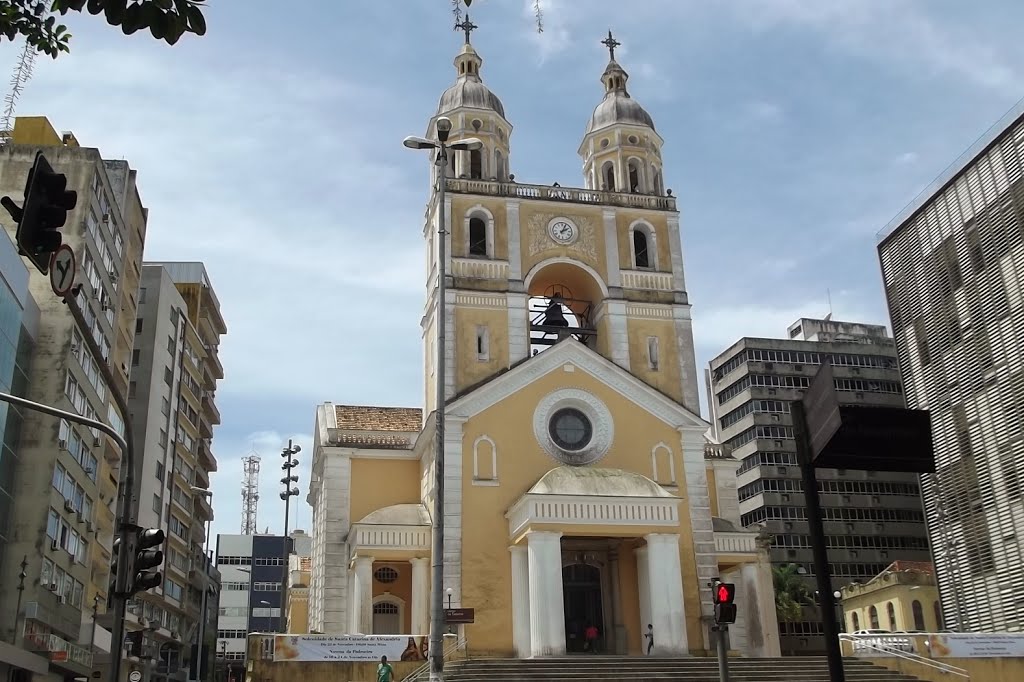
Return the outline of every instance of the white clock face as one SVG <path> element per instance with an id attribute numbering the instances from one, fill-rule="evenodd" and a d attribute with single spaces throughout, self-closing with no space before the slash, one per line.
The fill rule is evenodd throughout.
<path id="1" fill-rule="evenodd" d="M 576 234 L 575 227 L 570 223 L 563 221 L 558 221 L 551 226 L 550 231 L 552 238 L 556 241 L 564 244 L 572 241 Z"/>

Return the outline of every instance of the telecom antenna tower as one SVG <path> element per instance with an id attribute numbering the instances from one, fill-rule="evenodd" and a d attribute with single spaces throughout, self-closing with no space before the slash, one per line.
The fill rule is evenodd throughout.
<path id="1" fill-rule="evenodd" d="M 242 501 L 243 503 L 241 533 L 245 535 L 252 535 L 257 534 L 257 512 L 259 496 L 258 488 L 261 457 L 254 451 L 243 458 Z"/>

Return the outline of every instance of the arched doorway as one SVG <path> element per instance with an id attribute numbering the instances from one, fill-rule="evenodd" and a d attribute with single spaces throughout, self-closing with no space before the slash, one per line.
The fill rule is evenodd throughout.
<path id="1" fill-rule="evenodd" d="M 401 611 L 398 604 L 389 600 L 381 600 L 373 604 L 373 613 L 372 634 L 379 635 L 388 635 L 401 634 L 402 629 L 401 616 Z"/>
<path id="2" fill-rule="evenodd" d="M 564 599 L 566 646 L 567 653 L 585 652 L 585 629 L 592 624 L 598 628 L 601 637 L 600 641 L 605 639 L 604 615 L 602 601 L 601 572 L 599 568 L 590 564 L 574 563 L 563 567 L 562 572 Z"/>

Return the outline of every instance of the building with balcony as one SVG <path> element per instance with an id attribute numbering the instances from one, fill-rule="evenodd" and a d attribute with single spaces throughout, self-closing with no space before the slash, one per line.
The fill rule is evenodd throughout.
<path id="1" fill-rule="evenodd" d="M 99 150 L 80 146 L 73 133 L 58 134 L 44 117 L 18 118 L 7 143 L 0 152 L 0 193 L 20 199 L 37 150 L 42 150 L 55 170 L 67 176 L 67 188 L 77 192 L 78 199 L 62 230 L 63 241 L 75 251 L 77 268 L 75 299 L 84 316 L 85 327 L 80 329 L 66 305 L 52 293 L 48 279 L 31 268 L 27 285 L 39 308 L 39 329 L 28 378 L 27 398 L 108 423 L 124 433 L 124 418 L 117 401 L 127 382 L 137 304 L 136 295 L 148 215 L 136 187 L 136 172 L 123 160 L 104 160 Z M 27 559 L 20 642 L 46 655 L 58 674 L 84 676 L 92 671 L 92 610 L 103 611 L 106 597 L 121 453 L 113 442 L 100 433 L 44 414 L 23 412 L 18 444 L 18 461 L 0 578 L 0 604 L 14 604 L 22 557 Z M 11 627 L 12 610 L 0 609 L 5 628 Z M 16 227 L 7 220 L 6 228 L 13 237 Z"/>
<path id="2" fill-rule="evenodd" d="M 216 353 L 223 322 L 215 305 L 197 316 L 197 297 L 188 282 L 178 283 L 168 265 L 144 263 L 138 293 L 139 309 L 133 332 L 135 338 L 128 389 L 136 452 L 145 453 L 139 466 L 139 526 L 162 529 L 165 533 L 163 586 L 138 594 L 129 605 L 130 618 L 129 635 L 136 639 L 142 661 L 148 656 L 155 662 L 148 667 L 151 680 L 184 678 L 194 655 L 204 606 L 220 588 L 210 577 L 211 559 L 206 549 L 208 527 L 214 516 L 208 496 L 210 472 L 217 470 L 209 445 L 214 425 L 220 421 L 213 397 L 218 379 L 222 377 Z M 202 280 L 210 288 L 202 264 L 193 264 L 202 270 Z M 216 302 L 211 293 L 203 300 Z M 216 323 L 208 324 L 212 313 Z"/>
<path id="3" fill-rule="evenodd" d="M 709 410 L 716 434 L 740 462 L 736 482 L 741 527 L 761 526 L 774 537 L 770 554 L 773 565 L 795 564 L 813 585 L 814 568 L 789 405 L 803 394 L 822 362 L 831 362 L 841 403 L 860 405 L 903 406 L 903 388 L 896 362 L 894 343 L 882 326 L 803 318 L 790 326 L 786 339 L 743 338 L 712 360 L 706 375 Z M 917 474 L 817 469 L 832 578 L 836 588 L 853 581 L 869 581 L 894 560 L 926 561 L 930 558 Z M 819 615 L 807 608 L 801 621 L 779 623 L 783 651 L 789 653 L 819 652 L 824 646 Z"/>
<path id="4" fill-rule="evenodd" d="M 930 410 L 937 471 L 922 476 L 923 498 L 935 553 L 934 562 L 945 628 L 978 632 L 1024 632 L 1024 345 L 1024 308 L 1020 292 L 1024 269 L 1024 99 L 967 150 L 883 230 L 878 248 L 889 311 L 909 407 Z"/>

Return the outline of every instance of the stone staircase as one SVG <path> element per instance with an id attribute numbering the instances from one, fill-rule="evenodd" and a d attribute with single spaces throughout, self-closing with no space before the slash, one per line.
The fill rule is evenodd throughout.
<path id="1" fill-rule="evenodd" d="M 445 664 L 445 682 L 539 682 L 543 681 L 614 682 L 665 680 L 688 682 L 720 682 L 716 658 L 677 658 L 598 656 L 567 656 L 535 659 L 484 659 L 452 660 Z M 825 657 L 787 657 L 783 658 L 730 658 L 730 682 L 830 682 Z M 847 682 L 916 682 L 917 678 L 897 673 L 862 659 L 846 658 L 844 662 Z"/>

